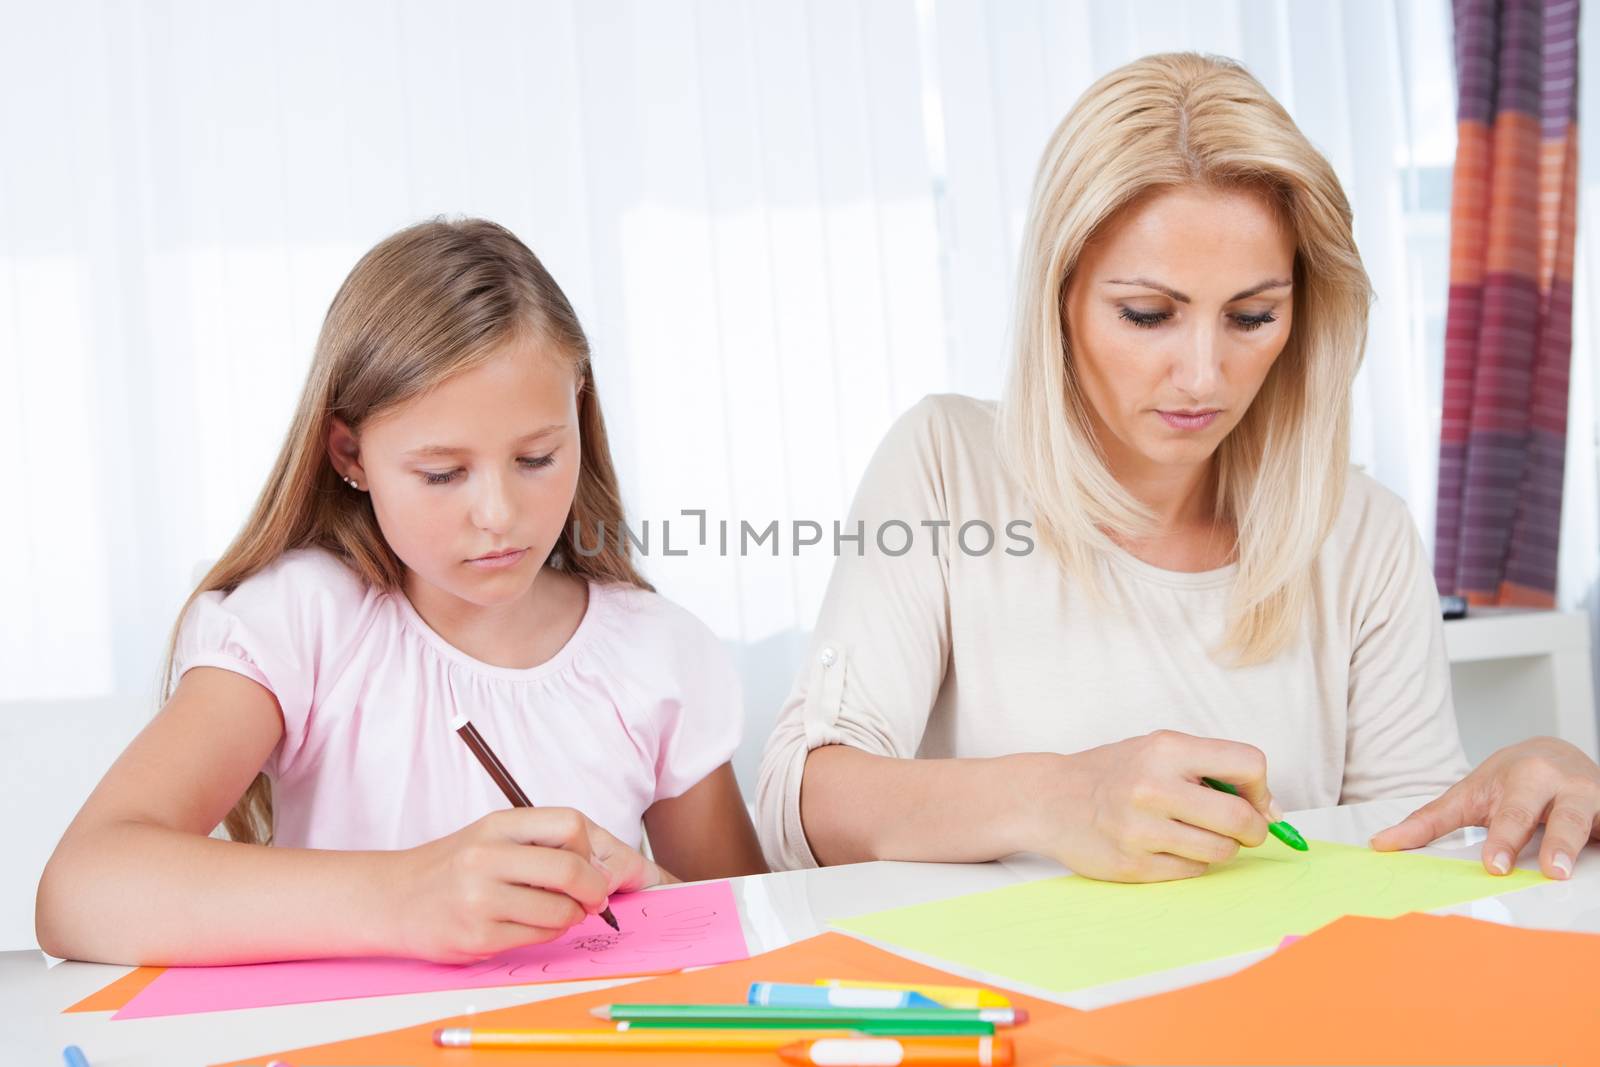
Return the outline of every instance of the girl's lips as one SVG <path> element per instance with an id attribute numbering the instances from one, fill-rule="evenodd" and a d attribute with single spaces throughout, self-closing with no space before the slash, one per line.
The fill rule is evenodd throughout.
<path id="1" fill-rule="evenodd" d="M 499 554 L 471 559 L 466 562 L 470 565 L 484 569 L 499 569 L 515 565 L 526 555 L 527 549 L 518 549 Z"/>
<path id="2" fill-rule="evenodd" d="M 1195 412 L 1157 411 L 1161 418 L 1170 426 L 1175 429 L 1191 431 L 1204 429 L 1211 424 L 1221 412 L 1217 410 Z"/>

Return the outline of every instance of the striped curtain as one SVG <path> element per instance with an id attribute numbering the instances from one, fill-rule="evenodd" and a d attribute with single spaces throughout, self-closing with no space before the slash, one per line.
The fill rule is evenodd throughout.
<path id="1" fill-rule="evenodd" d="M 1435 563 L 1439 591 L 1464 595 L 1473 603 L 1548 607 L 1554 605 L 1565 454 L 1571 336 L 1577 169 L 1578 0 L 1454 0 L 1458 85 L 1458 143 L 1452 199 L 1450 284 L 1446 335 Z"/>

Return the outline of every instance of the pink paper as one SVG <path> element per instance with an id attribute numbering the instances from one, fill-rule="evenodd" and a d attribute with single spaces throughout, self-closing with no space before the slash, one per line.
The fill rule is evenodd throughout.
<path id="1" fill-rule="evenodd" d="M 389 958 L 326 959 L 218 967 L 174 967 L 165 971 L 111 1018 L 117 1020 L 419 992 L 654 974 L 748 958 L 749 954 L 730 885 L 726 881 L 666 888 L 611 898 L 611 908 L 622 930 L 619 934 L 594 915 L 553 942 L 513 950 L 475 964 L 449 965 Z"/>
<path id="2" fill-rule="evenodd" d="M 1296 935 L 1292 934 L 1284 936 L 1275 950 L 1279 950 L 1297 941 L 1302 939 L 1304 935 Z"/>

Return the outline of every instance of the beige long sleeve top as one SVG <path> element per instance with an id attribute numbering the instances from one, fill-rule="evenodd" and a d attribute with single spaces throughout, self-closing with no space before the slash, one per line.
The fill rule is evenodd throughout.
<path id="1" fill-rule="evenodd" d="M 1343 507 L 1319 557 L 1311 606 L 1293 644 L 1269 662 L 1238 669 L 1218 662 L 1234 565 L 1202 573 L 1166 572 L 1117 549 L 1099 564 L 1104 595 L 1097 604 L 1070 583 L 1031 525 L 1033 511 L 1003 473 L 995 445 L 996 405 L 956 395 L 923 399 L 894 425 L 868 466 L 843 532 L 865 531 L 860 547 L 843 541 L 803 667 L 766 746 L 758 784 L 757 821 L 768 859 L 779 867 L 816 866 L 801 821 L 799 800 L 805 757 L 816 747 L 840 743 L 889 757 L 986 757 L 1023 752 L 1076 752 L 1163 728 L 1252 743 L 1267 755 L 1269 784 L 1285 811 L 1442 791 L 1468 771 L 1454 716 L 1438 598 L 1420 539 L 1400 498 L 1352 470 Z"/>

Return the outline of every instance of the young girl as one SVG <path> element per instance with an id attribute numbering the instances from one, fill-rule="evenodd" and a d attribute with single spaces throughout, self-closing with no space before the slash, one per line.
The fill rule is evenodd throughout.
<path id="1" fill-rule="evenodd" d="M 330 306 L 294 422 L 251 517 L 181 612 L 168 661 L 167 704 L 105 776 L 65 834 L 40 880 L 36 917 L 38 942 L 51 955 L 130 964 L 214 964 L 335 955 L 399 955 L 459 963 L 551 938 L 607 905 L 608 895 L 670 881 L 742 874 L 766 869 L 729 762 L 743 714 L 731 658 L 703 624 L 655 593 L 635 570 L 618 529 L 623 513 L 583 331 L 563 293 L 528 247 L 496 224 L 472 220 L 418 224 L 383 241 L 358 262 Z M 536 806 L 514 809 L 451 726 L 460 715 L 472 722 Z M 660 866 L 637 852 L 642 821 Z M 207 836 L 221 820 L 232 841 Z"/>

